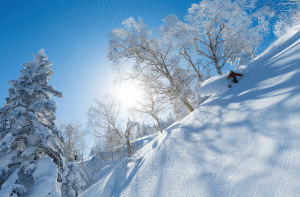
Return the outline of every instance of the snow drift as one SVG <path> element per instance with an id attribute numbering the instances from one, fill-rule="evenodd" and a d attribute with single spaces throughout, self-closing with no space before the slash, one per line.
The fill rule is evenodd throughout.
<path id="1" fill-rule="evenodd" d="M 300 190 L 300 74 L 300 32 L 293 29 L 279 39 L 262 54 L 247 65 L 248 72 L 239 83 L 227 91 L 223 91 L 213 96 L 185 118 L 170 127 L 140 150 L 141 159 L 124 161 L 110 170 L 104 177 L 81 195 L 82 197 L 111 196 L 137 197 L 170 196 L 211 196 L 215 197 L 228 196 L 299 196 Z"/>

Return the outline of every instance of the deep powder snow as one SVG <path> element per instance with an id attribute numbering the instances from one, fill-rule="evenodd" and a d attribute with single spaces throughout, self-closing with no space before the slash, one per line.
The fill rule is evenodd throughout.
<path id="1" fill-rule="evenodd" d="M 213 96 L 185 118 L 170 127 L 140 150 L 141 159 L 135 161 L 127 159 L 115 166 L 98 181 L 80 196 L 84 197 L 109 196 L 142 197 L 199 196 L 203 197 L 248 196 L 260 196 L 265 197 L 270 196 L 299 196 L 300 192 L 300 32 L 296 30 L 291 30 L 279 39 L 262 54 L 247 65 L 246 73 L 241 81 L 230 89 L 226 89 L 227 83 L 221 91 L 214 85 L 215 91 Z"/>

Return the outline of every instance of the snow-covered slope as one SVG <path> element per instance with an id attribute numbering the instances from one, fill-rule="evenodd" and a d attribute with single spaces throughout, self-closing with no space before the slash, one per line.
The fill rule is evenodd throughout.
<path id="1" fill-rule="evenodd" d="M 91 179 L 88 186 L 84 189 L 87 190 L 92 185 L 100 179 L 107 173 L 116 165 L 120 163 L 119 160 L 120 156 L 119 153 L 121 153 L 121 158 L 127 158 L 127 146 L 125 145 L 121 147 L 116 147 L 107 151 L 105 151 L 101 152 L 101 158 L 93 153 L 94 155 L 88 158 L 84 161 L 86 168 Z M 158 132 L 151 135 L 146 136 L 136 139 L 131 142 L 132 150 L 133 154 L 137 150 L 138 150 L 154 139 L 160 132 Z M 112 162 L 111 160 L 111 151 L 115 152 L 114 153 L 114 158 Z"/>
<path id="2" fill-rule="evenodd" d="M 141 159 L 124 161 L 110 170 L 104 177 L 83 193 L 82 197 L 110 196 L 141 197 L 199 196 L 203 197 L 208 196 L 214 197 L 223 196 L 264 196 L 299 196 L 300 192 L 300 32 L 294 30 L 289 32 L 278 40 L 263 53 L 248 65 L 248 71 L 241 81 L 232 88 L 221 92 L 213 96 L 192 113 L 181 121 L 173 125 L 140 150 Z"/>

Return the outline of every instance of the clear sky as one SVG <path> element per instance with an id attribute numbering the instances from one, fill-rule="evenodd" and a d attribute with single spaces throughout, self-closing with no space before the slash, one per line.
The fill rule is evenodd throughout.
<path id="1" fill-rule="evenodd" d="M 16 79 L 20 75 L 20 71 L 23 67 L 20 65 L 34 59 L 31 53 L 37 53 L 43 47 L 53 65 L 55 74 L 51 79 L 50 84 L 54 86 L 65 95 L 63 99 L 55 99 L 58 105 L 58 109 L 56 114 L 58 118 L 64 121 L 69 121 L 75 118 L 85 124 L 86 120 L 86 112 L 93 103 L 93 98 L 97 97 L 101 97 L 112 88 L 113 80 L 115 76 L 106 57 L 108 45 L 108 41 L 107 37 L 111 30 L 121 26 L 122 21 L 130 17 L 130 16 L 135 18 L 142 17 L 150 27 L 157 27 L 162 24 L 161 19 L 170 14 L 174 14 L 183 19 L 190 5 L 196 1 L 186 0 L 93 0 L 88 1 L 80 0 L 46 0 L 42 1 L 30 0 L 0 0 L 0 41 L 1 45 L 0 50 L 0 101 L 3 105 L 7 96 L 6 90 L 10 87 L 6 82 Z"/>
<path id="2" fill-rule="evenodd" d="M 45 0 L 41 1 L 31 0 L 0 0 L 0 107 L 5 103 L 5 99 L 8 95 L 6 92 L 10 86 L 6 82 L 17 79 L 22 68 L 21 64 L 33 60 L 32 53 L 38 53 L 41 48 L 44 48 L 46 53 L 53 64 L 55 75 L 51 78 L 50 85 L 52 85 L 64 94 L 64 99 L 57 99 L 53 96 L 59 106 L 55 117 L 63 121 L 70 121 L 75 118 L 85 126 L 87 120 L 86 113 L 88 109 L 93 103 L 93 98 L 100 98 L 112 89 L 113 81 L 115 76 L 106 57 L 108 45 L 108 36 L 112 29 L 121 27 L 122 21 L 130 17 L 137 19 L 139 17 L 143 18 L 145 23 L 150 27 L 159 27 L 162 23 L 161 19 L 170 14 L 176 15 L 179 19 L 183 20 L 191 4 L 200 2 L 193 0 L 83 0 Z"/>

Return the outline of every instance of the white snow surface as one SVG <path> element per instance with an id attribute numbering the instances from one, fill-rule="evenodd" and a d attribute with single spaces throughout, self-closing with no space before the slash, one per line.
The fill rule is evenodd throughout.
<path id="1" fill-rule="evenodd" d="M 15 141 L 15 137 L 12 136 L 12 133 L 7 133 L 1 141 L 0 139 L 0 152 L 6 149 L 6 152 L 10 151 L 11 147 L 11 144 Z M 0 155 L 2 155 L 1 152 Z"/>
<path id="2" fill-rule="evenodd" d="M 59 187 L 57 181 L 58 175 L 58 171 L 56 165 L 51 161 L 53 160 L 49 157 L 44 157 L 40 159 L 39 159 L 35 165 L 36 166 L 30 166 L 31 170 L 35 168 L 35 169 L 32 174 L 32 178 L 33 177 L 35 181 L 33 185 L 29 189 L 22 197 L 41 197 L 45 196 L 52 197 L 60 197 L 61 195 Z"/>
<path id="3" fill-rule="evenodd" d="M 30 146 L 32 147 L 28 147 L 22 152 L 21 157 L 28 157 L 34 153 L 36 149 L 36 147 Z"/>
<path id="4" fill-rule="evenodd" d="M 127 159 L 112 168 L 97 182 L 82 194 L 81 197 L 105 197 L 109 196 L 138 197 L 200 196 L 205 197 L 235 197 L 239 196 L 248 197 L 254 197 L 299 196 L 300 192 L 300 43 L 300 32 L 293 30 L 288 32 L 279 39 L 263 53 L 247 65 L 247 72 L 239 83 L 226 91 L 220 91 L 205 102 L 185 118 L 174 124 L 140 150 L 141 160 L 136 157 L 136 161 Z"/>
<path id="5" fill-rule="evenodd" d="M 9 170 L 8 165 L 9 165 L 13 163 L 13 159 L 18 155 L 18 151 L 16 150 L 12 150 L 14 151 L 10 151 L 9 153 L 2 156 L 0 156 L 0 176 L 2 176 L 2 172 L 3 173 Z"/>
<path id="6" fill-rule="evenodd" d="M 26 192 L 26 188 L 24 186 L 17 183 L 19 180 L 17 173 L 19 172 L 19 169 L 16 169 L 9 177 L 6 181 L 1 187 L 0 194 L 1 197 L 10 197 L 11 192 L 14 191 L 21 195 L 22 194 L 25 192 Z M 21 192 L 16 192 L 19 191 Z M 15 193 L 14 195 L 16 195 Z"/>
<path id="7" fill-rule="evenodd" d="M 232 81 L 232 79 L 227 79 L 227 75 L 222 75 L 224 76 L 216 76 L 209 79 L 203 82 L 203 83 L 198 90 L 199 94 L 202 96 L 208 96 L 217 94 L 223 91 L 224 92 L 229 89 L 228 86 Z"/>

